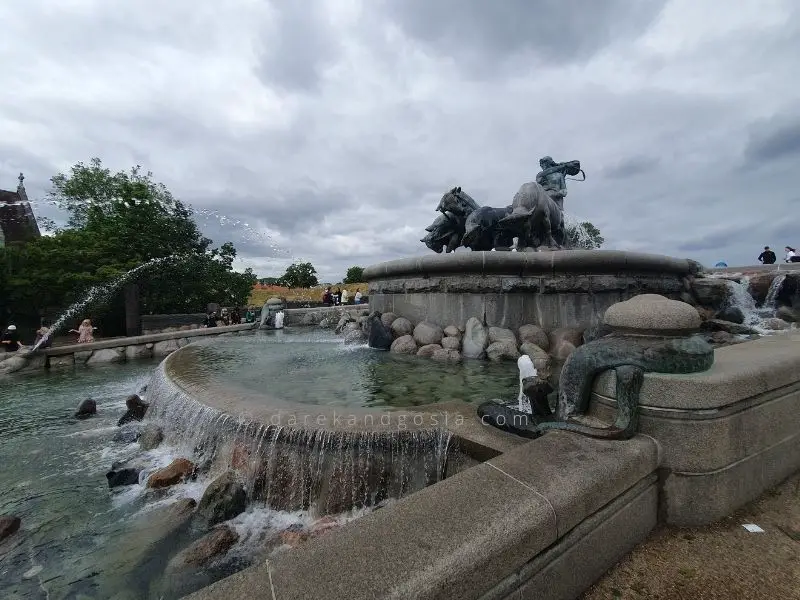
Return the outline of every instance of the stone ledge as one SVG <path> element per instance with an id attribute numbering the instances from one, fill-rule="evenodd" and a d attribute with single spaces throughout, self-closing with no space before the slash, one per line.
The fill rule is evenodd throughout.
<path id="1" fill-rule="evenodd" d="M 800 433 L 796 433 L 757 453 L 717 471 L 705 473 L 667 472 L 664 478 L 660 511 L 667 523 L 679 526 L 701 526 L 721 519 L 757 498 L 766 490 L 776 485 L 800 469 Z"/>
<path id="2" fill-rule="evenodd" d="M 561 432 L 553 432 L 513 450 L 491 462 L 478 465 L 364 517 L 343 528 L 316 539 L 263 565 L 243 571 L 190 596 L 193 600 L 241 597 L 295 599 L 315 597 L 360 599 L 375 598 L 459 599 L 480 597 L 543 552 L 574 527 L 652 474 L 657 467 L 657 446 L 651 439 L 641 436 L 625 442 L 604 442 Z M 633 539 L 643 536 L 641 524 L 636 522 Z"/>
<path id="3" fill-rule="evenodd" d="M 639 432 L 653 436 L 662 446 L 664 456 L 661 466 L 671 469 L 701 473 L 725 468 L 772 445 L 775 441 L 800 430 L 800 382 L 792 385 L 747 399 L 721 409 L 692 411 L 641 407 Z M 616 409 L 616 401 L 593 394 L 590 410 L 591 415 L 606 423 L 613 422 Z"/>
<path id="4" fill-rule="evenodd" d="M 652 407 L 693 410 L 717 409 L 800 381 L 800 332 L 792 331 L 785 334 L 771 336 L 715 350 L 715 362 L 711 369 L 702 373 L 674 375 L 646 373 L 640 396 L 641 405 Z M 616 396 L 615 381 L 613 372 L 607 372 L 597 378 L 593 389 L 597 394 L 612 398 Z"/>
<path id="5" fill-rule="evenodd" d="M 364 271 L 364 279 L 368 282 L 384 278 L 393 278 L 403 276 L 423 276 L 442 273 L 503 274 L 520 275 L 567 273 L 592 273 L 596 272 L 613 273 L 630 271 L 686 275 L 696 273 L 700 266 L 693 261 L 654 254 L 608 250 L 563 250 L 552 252 L 462 252 L 446 254 L 431 254 L 394 260 L 369 266 Z"/>
<path id="6" fill-rule="evenodd" d="M 488 600 L 534 598 L 546 598 L 550 600 L 572 600 L 578 596 L 620 559 L 648 536 L 657 523 L 658 500 L 657 476 L 653 475 L 644 479 L 618 498 L 578 525 L 545 552 L 539 555 L 479 600 Z"/>
<path id="7" fill-rule="evenodd" d="M 175 339 L 217 335 L 254 329 L 258 324 L 243 324 L 237 325 L 170 332 L 129 337 L 112 338 L 91 343 L 67 345 L 48 348 L 41 351 L 45 356 L 58 356 L 80 352 L 87 352 L 96 350 L 141 345 Z"/>

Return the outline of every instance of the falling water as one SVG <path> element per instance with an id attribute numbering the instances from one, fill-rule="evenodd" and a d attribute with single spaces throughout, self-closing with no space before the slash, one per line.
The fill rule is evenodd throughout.
<path id="1" fill-rule="evenodd" d="M 197 463 L 199 472 L 213 474 L 232 468 L 242 475 L 250 502 L 262 502 L 272 509 L 289 511 L 306 510 L 318 515 L 336 514 L 359 508 L 373 506 L 389 498 L 399 498 L 443 479 L 454 471 L 453 459 L 458 458 L 450 431 L 439 428 L 416 430 L 350 430 L 345 428 L 315 429 L 300 427 L 284 414 L 286 424 L 254 421 L 244 417 L 235 417 L 196 401 L 170 378 L 167 366 L 163 363 L 155 372 L 148 388 L 148 397 L 152 402 L 146 418 L 162 427 L 166 441 Z"/>
<path id="2" fill-rule="evenodd" d="M 567 231 L 572 233 L 575 237 L 573 247 L 576 249 L 595 249 L 595 239 L 587 231 L 582 221 L 577 218 L 566 213 L 564 213 L 564 220 Z"/>
<path id="3" fill-rule="evenodd" d="M 281 329 L 283 328 L 284 316 L 284 311 L 280 311 L 275 314 L 275 328 L 277 329 Z"/>
<path id="4" fill-rule="evenodd" d="M 99 300 L 106 298 L 111 294 L 143 272 L 153 267 L 163 265 L 179 259 L 177 255 L 152 259 L 122 274 L 108 283 L 92 287 L 82 299 L 74 303 L 60 315 L 39 342 L 33 347 L 32 351 L 36 350 L 49 338 L 63 327 L 66 322 L 80 313 L 89 305 Z"/>
<path id="5" fill-rule="evenodd" d="M 776 303 L 778 295 L 781 290 L 786 277 L 786 273 L 781 273 L 774 278 L 770 284 L 763 306 L 766 308 L 777 309 Z"/>

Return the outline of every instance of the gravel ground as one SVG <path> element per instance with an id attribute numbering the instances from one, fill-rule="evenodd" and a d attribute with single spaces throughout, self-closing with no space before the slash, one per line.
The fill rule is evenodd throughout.
<path id="1" fill-rule="evenodd" d="M 637 600 L 642 599 L 665 600 L 759 599 L 780 600 L 800 599 L 800 472 L 765 494 L 761 498 L 722 521 L 702 528 L 685 528 L 660 527 L 643 543 L 637 547 L 582 596 L 582 600 Z M 752 522 L 764 529 L 764 533 L 750 533 L 741 526 Z"/>

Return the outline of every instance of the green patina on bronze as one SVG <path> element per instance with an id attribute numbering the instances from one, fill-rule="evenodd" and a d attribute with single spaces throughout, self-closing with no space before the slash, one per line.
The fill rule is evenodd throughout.
<path id="1" fill-rule="evenodd" d="M 645 373 L 684 374 L 706 371 L 714 364 L 713 348 L 700 336 L 680 337 L 663 337 L 611 335 L 583 345 L 572 352 L 562 368 L 556 415 L 527 414 L 493 402 L 483 403 L 478 409 L 478 413 L 484 421 L 516 434 L 534 438 L 549 430 L 563 430 L 603 439 L 628 439 L 637 433 L 639 414 L 639 396 Z M 604 428 L 588 426 L 571 420 L 574 416 L 587 412 L 595 378 L 602 373 L 613 369 L 616 374 L 616 399 L 618 408 L 615 422 L 609 427 Z"/>

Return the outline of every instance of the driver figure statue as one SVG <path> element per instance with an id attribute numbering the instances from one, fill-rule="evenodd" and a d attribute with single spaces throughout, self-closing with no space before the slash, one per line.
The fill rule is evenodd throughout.
<path id="1" fill-rule="evenodd" d="M 563 163 L 556 163 L 553 158 L 548 155 L 540 159 L 539 163 L 542 170 L 536 176 L 536 183 L 542 186 L 563 213 L 563 199 L 567 195 L 566 176 L 575 176 L 582 172 L 579 161 L 575 160 Z"/>

